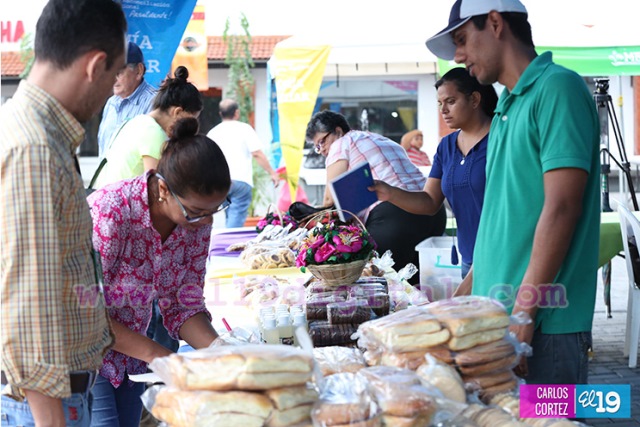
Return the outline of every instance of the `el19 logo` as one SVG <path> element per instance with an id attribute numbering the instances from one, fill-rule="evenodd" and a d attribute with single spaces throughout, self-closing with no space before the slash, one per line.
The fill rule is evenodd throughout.
<path id="1" fill-rule="evenodd" d="M 581 418 L 630 418 L 630 385 L 576 385 L 576 417 Z"/>

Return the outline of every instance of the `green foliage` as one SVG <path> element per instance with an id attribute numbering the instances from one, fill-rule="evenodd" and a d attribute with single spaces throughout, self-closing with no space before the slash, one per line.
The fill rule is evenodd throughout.
<path id="1" fill-rule="evenodd" d="M 33 46 L 32 37 L 31 33 L 24 33 L 20 41 L 20 57 L 21 61 L 24 65 L 23 72 L 18 76 L 22 79 L 26 78 L 29 74 L 34 62 L 34 53 Z"/>
<path id="2" fill-rule="evenodd" d="M 252 40 L 249 30 L 249 23 L 245 15 L 241 14 L 240 23 L 244 34 L 240 35 L 230 34 L 230 23 L 229 18 L 227 18 L 223 35 L 223 40 L 227 45 L 227 50 L 224 62 L 229 68 L 228 75 L 228 87 L 225 97 L 234 99 L 239 104 L 240 120 L 246 123 L 249 123 L 249 116 L 254 110 L 252 95 L 254 84 L 254 79 L 250 71 L 255 65 L 252 58 L 250 49 Z"/>
<path id="3" fill-rule="evenodd" d="M 228 67 L 228 85 L 224 97 L 233 99 L 239 104 L 240 121 L 248 123 L 250 114 L 254 111 L 253 98 L 254 79 L 250 69 L 255 66 L 251 54 L 251 45 L 252 39 L 249 30 L 249 23 L 245 15 L 241 14 L 240 23 L 243 35 L 231 34 L 230 18 L 227 18 L 223 35 L 223 41 L 227 46 L 226 56 L 224 62 Z M 272 190 L 270 176 L 253 160 L 253 178 L 254 184 L 252 192 L 252 201 L 249 208 L 249 216 L 256 216 L 267 210 L 269 205 L 272 201 Z"/>

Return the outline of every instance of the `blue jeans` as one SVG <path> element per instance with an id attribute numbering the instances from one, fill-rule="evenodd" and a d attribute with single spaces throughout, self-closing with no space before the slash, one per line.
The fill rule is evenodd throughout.
<path id="1" fill-rule="evenodd" d="M 148 338 L 152 339 L 157 343 L 169 349 L 173 352 L 177 351 L 179 347 L 179 341 L 175 340 L 169 336 L 169 334 L 163 323 L 163 318 L 158 305 L 158 300 L 154 300 L 152 308 L 152 315 L 146 334 Z"/>
<path id="2" fill-rule="evenodd" d="M 140 423 L 142 408 L 142 402 L 140 397 L 145 391 L 145 383 L 136 383 L 130 388 L 127 375 L 123 382 L 118 388 L 114 388 L 107 378 L 98 375 L 93 391 L 94 400 L 92 410 L 92 418 L 91 427 L 138 427 Z"/>
<path id="3" fill-rule="evenodd" d="M 68 398 L 62 400 L 64 414 L 65 414 L 65 426 L 78 427 L 89 427 L 91 424 L 91 417 L 92 397 L 91 392 L 73 394 Z M 26 400 L 19 402 L 7 396 L 1 396 L 1 421 L 0 425 L 3 427 L 35 427 L 35 423 L 29 406 Z"/>
<path id="4" fill-rule="evenodd" d="M 588 351 L 592 344 L 591 332 L 583 332 L 563 334 L 543 334 L 536 328 L 532 341 L 533 355 L 527 358 L 528 374 L 524 379 L 529 384 L 586 384 L 588 379 Z"/>
<path id="5" fill-rule="evenodd" d="M 461 276 L 463 280 L 468 274 L 470 270 L 472 265 L 471 263 L 467 263 L 463 261 L 461 261 Z"/>
<path id="6" fill-rule="evenodd" d="M 247 217 L 249 208 L 252 198 L 252 187 L 245 182 L 233 180 L 231 186 L 228 196 L 231 202 L 230 206 L 226 211 L 226 228 L 232 228 L 243 227 Z"/>

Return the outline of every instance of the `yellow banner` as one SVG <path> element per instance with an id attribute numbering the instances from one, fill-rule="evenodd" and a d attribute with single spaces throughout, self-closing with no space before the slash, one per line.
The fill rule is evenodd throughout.
<path id="1" fill-rule="evenodd" d="M 197 87 L 201 91 L 205 91 L 209 89 L 208 74 L 208 64 L 207 53 L 208 47 L 207 38 L 205 34 L 205 5 L 196 5 L 173 60 L 171 69 L 174 70 L 179 66 L 185 66 L 189 71 L 189 81 Z"/>
<path id="2" fill-rule="evenodd" d="M 286 168 L 289 187 L 292 201 L 296 199 L 300 167 L 302 161 L 305 138 L 306 128 L 314 109 L 330 50 L 330 46 L 284 46 L 276 45 L 274 50 L 275 66 L 275 74 L 281 147 Z"/>

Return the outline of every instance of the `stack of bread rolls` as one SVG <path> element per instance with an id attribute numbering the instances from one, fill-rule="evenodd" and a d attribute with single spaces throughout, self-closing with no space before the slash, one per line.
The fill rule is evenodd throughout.
<path id="1" fill-rule="evenodd" d="M 359 349 L 339 346 L 329 346 L 327 347 L 314 348 L 314 358 L 321 371 L 323 376 L 327 376 L 342 372 L 348 372 L 355 373 L 367 366 L 362 353 Z"/>
<path id="2" fill-rule="evenodd" d="M 365 378 L 352 373 L 338 373 L 325 378 L 319 401 L 315 403 L 311 413 L 312 420 L 315 427 L 381 427 L 380 410 L 369 388 Z"/>
<path id="3" fill-rule="evenodd" d="M 359 338 L 358 345 L 364 349 L 367 363 L 371 365 L 379 364 L 417 370 L 429 355 L 455 368 L 469 390 L 478 392 L 482 398 L 487 399 L 496 394 L 514 389 L 518 383 L 512 369 L 517 362 L 518 355 L 514 343 L 506 337 L 510 319 L 503 305 L 488 298 L 473 296 L 464 296 L 439 301 L 398 312 L 383 318 L 364 323 L 358 330 Z"/>
<path id="4" fill-rule="evenodd" d="M 383 426 L 396 427 L 421 427 L 431 425 L 435 413 L 437 409 L 436 402 L 437 394 L 423 386 L 415 372 L 406 369 L 383 366 L 362 369 L 358 374 L 366 378 L 380 408 Z"/>
<path id="5" fill-rule="evenodd" d="M 439 389 L 446 398 L 456 402 L 466 403 L 466 391 L 462 380 L 459 374 L 454 367 L 439 360 L 429 355 L 427 355 L 423 364 L 418 367 L 416 373 L 423 382 Z"/>
<path id="6" fill-rule="evenodd" d="M 493 395 L 514 389 L 517 385 L 517 379 L 512 370 L 517 361 L 517 356 L 514 345 L 506 339 L 510 319 L 503 305 L 496 301 L 488 298 L 475 296 L 464 296 L 435 302 L 427 305 L 427 309 L 442 321 L 451 332 L 452 337 L 448 344 L 449 349 L 454 353 L 455 365 L 461 374 L 464 382 L 473 390 L 477 390 L 483 398 L 488 398 Z"/>
<path id="7" fill-rule="evenodd" d="M 498 426 L 503 427 L 527 427 L 527 425 L 519 421 L 510 414 L 497 407 L 489 407 L 477 404 L 471 404 L 468 408 L 463 411 L 462 415 L 472 420 L 480 427 L 494 427 Z"/>
<path id="8" fill-rule="evenodd" d="M 249 345 L 238 346 L 219 346 L 187 353 L 175 354 L 154 360 L 150 366 L 163 380 L 167 385 L 158 392 L 151 410 L 154 416 L 174 427 L 207 425 L 212 426 L 246 426 L 289 427 L 310 421 L 311 407 L 318 397 L 317 393 L 306 385 L 312 378 L 313 360 L 312 356 L 298 348 L 280 345 Z"/>

